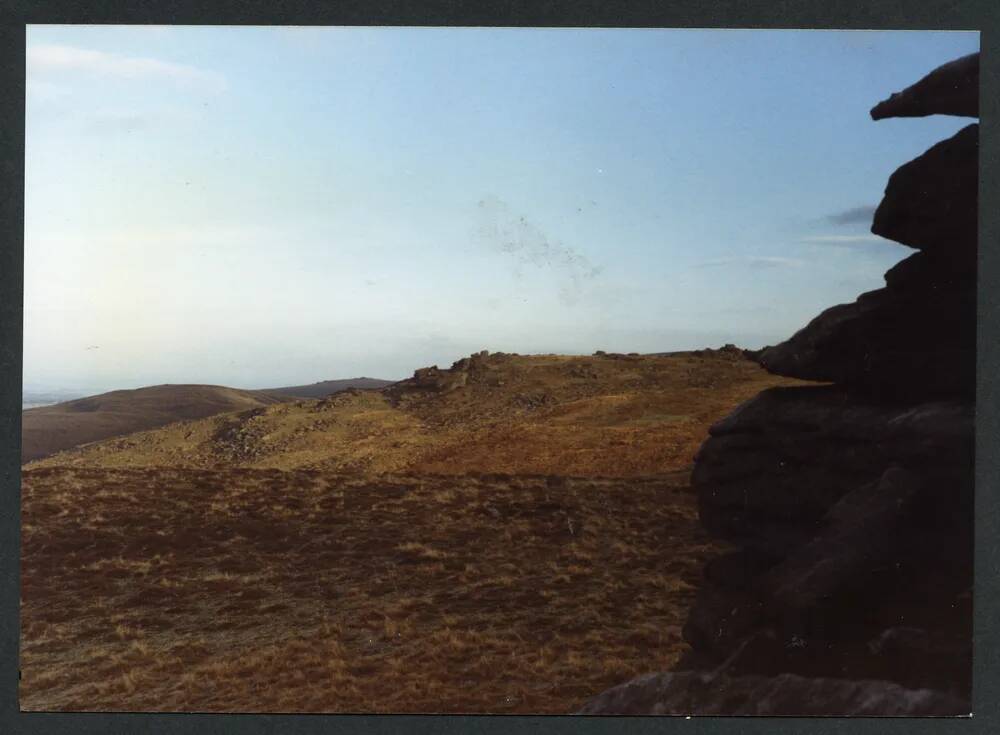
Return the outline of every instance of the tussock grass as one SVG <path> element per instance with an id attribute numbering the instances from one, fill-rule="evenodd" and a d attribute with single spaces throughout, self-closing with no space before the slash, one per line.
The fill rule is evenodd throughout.
<path id="1" fill-rule="evenodd" d="M 302 472 L 40 468 L 25 471 L 20 700 L 25 710 L 321 712 L 570 712 L 592 694 L 634 675 L 670 666 L 683 648 L 680 629 L 712 545 L 700 530 L 684 473 L 624 480 L 536 477 L 358 476 Z"/>
<path id="2" fill-rule="evenodd" d="M 509 357 L 488 362 L 461 388 L 448 392 L 413 390 L 340 394 L 328 400 L 284 403 L 182 423 L 80 447 L 40 461 L 36 466 L 137 467 L 167 466 L 225 470 L 235 466 L 288 470 L 301 469 L 370 474 L 401 473 L 461 475 L 483 473 L 641 477 L 689 466 L 711 423 L 767 387 L 800 382 L 771 375 L 750 360 L 684 355 L 639 357 L 625 361 L 603 357 L 545 355 Z"/>
<path id="3" fill-rule="evenodd" d="M 262 406 L 91 444 L 26 465 L 23 471 L 21 705 L 26 710 L 342 712 L 472 712 L 563 713 L 576 710 L 587 698 L 632 676 L 670 667 L 684 647 L 680 633 L 712 544 L 700 530 L 685 471 L 712 423 L 767 386 L 796 382 L 771 376 L 747 360 L 682 354 L 638 357 L 504 356 L 482 362 L 463 387 L 444 393 L 413 386 Z"/>

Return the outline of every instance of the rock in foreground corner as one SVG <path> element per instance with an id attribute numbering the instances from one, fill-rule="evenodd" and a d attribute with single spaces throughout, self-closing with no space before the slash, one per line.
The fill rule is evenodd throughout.
<path id="1" fill-rule="evenodd" d="M 874 214 L 871 231 L 875 234 L 913 248 L 942 254 L 955 261 L 974 262 L 976 256 L 978 213 L 978 124 L 972 124 L 962 129 L 952 137 L 936 144 L 920 156 L 902 166 L 891 175 L 882 201 Z"/>
<path id="2" fill-rule="evenodd" d="M 969 703 L 945 693 L 927 689 L 907 689 L 891 682 L 874 680 L 855 681 L 827 678 L 808 678 L 786 673 L 775 677 L 753 676 L 731 677 L 688 671 L 645 675 L 603 692 L 587 702 L 578 714 L 589 715 L 672 715 L 785 716 L 961 716 L 970 714 Z"/>

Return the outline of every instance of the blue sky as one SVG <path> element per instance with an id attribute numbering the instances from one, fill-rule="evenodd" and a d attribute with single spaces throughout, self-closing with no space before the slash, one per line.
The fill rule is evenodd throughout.
<path id="1" fill-rule="evenodd" d="M 30 26 L 27 58 L 24 380 L 26 389 L 67 388 L 89 391 L 188 382 L 264 387 L 362 375 L 394 378 L 483 349 L 521 352 L 664 351 L 736 343 L 753 348 L 783 340 L 823 309 L 882 285 L 883 271 L 912 251 L 868 234 L 871 214 L 893 169 L 970 122 L 946 117 L 871 122 L 868 109 L 945 61 L 978 49 L 978 33 L 688 30 Z"/>

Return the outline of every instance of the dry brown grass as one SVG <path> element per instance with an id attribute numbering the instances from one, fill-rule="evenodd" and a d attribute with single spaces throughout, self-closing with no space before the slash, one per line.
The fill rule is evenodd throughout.
<path id="1" fill-rule="evenodd" d="M 35 466 L 157 467 L 314 469 L 333 472 L 461 474 L 487 472 L 617 477 L 654 475 L 690 465 L 712 422 L 767 387 L 798 382 L 770 375 L 749 360 L 681 355 L 624 359 L 550 355 L 509 357 L 491 362 L 460 389 L 442 394 L 428 391 L 341 393 L 329 400 L 278 404 L 249 412 L 210 417 L 89 445 L 37 462 Z"/>
<path id="2" fill-rule="evenodd" d="M 251 409 L 280 402 L 292 398 L 259 391 L 248 391 L 209 385 L 160 385 L 131 390 L 121 390 L 44 407 L 22 411 L 22 462 L 34 460 L 83 444 L 162 426 L 175 422 L 196 419 L 216 414 Z"/>
<path id="3" fill-rule="evenodd" d="M 685 473 L 710 424 L 765 387 L 794 382 L 772 377 L 747 360 L 684 355 L 640 358 L 537 356 L 493 360 L 459 389 L 444 394 L 417 390 L 341 394 L 329 400 L 288 403 L 189 422 L 90 445 L 24 467 L 20 705 L 27 710 L 562 713 L 574 711 L 590 696 L 637 674 L 668 668 L 684 648 L 680 631 L 712 544 L 700 529 Z"/>
<path id="4" fill-rule="evenodd" d="M 248 469 L 223 472 L 174 469 L 114 470 L 39 468 L 24 473 L 21 704 L 25 710 L 567 713 L 589 696 L 628 677 L 669 666 L 682 649 L 680 630 L 705 558 L 714 548 L 698 527 L 684 474 L 623 481 L 552 477 L 477 476 L 471 477 L 388 476 L 381 479 Z"/>

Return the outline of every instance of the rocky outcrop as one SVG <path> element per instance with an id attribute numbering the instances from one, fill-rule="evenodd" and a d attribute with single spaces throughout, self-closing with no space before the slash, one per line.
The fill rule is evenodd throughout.
<path id="1" fill-rule="evenodd" d="M 692 351 L 692 355 L 696 357 L 708 357 L 731 360 L 735 361 L 749 359 L 756 359 L 757 352 L 750 350 L 742 349 L 731 343 L 728 343 L 717 349 L 709 348 Z"/>
<path id="2" fill-rule="evenodd" d="M 889 467 L 898 466 L 948 486 L 970 481 L 973 467 L 972 446 L 962 441 L 971 434 L 974 419 L 971 405 L 953 401 L 925 403 L 914 406 L 861 401 L 850 397 L 840 386 L 770 388 L 709 429 L 710 436 L 697 455 L 692 481 L 699 490 L 699 509 L 703 525 L 714 535 L 763 553 L 779 556 L 807 542 L 823 529 L 827 512 L 853 489 L 877 481 Z"/>
<path id="3" fill-rule="evenodd" d="M 438 392 L 447 392 L 466 385 L 468 377 L 467 371 L 461 370 L 440 370 L 436 365 L 426 368 L 415 369 L 410 387 Z"/>
<path id="4" fill-rule="evenodd" d="M 764 351 L 759 360 L 770 372 L 802 379 L 833 382 L 846 386 L 851 393 L 884 400 L 971 398 L 975 385 L 976 301 L 973 270 L 942 262 L 943 258 L 919 252 L 898 264 L 886 274 L 887 287 L 863 294 L 854 303 L 835 306 L 823 312 L 790 339 Z"/>
<path id="5" fill-rule="evenodd" d="M 758 361 L 772 373 L 830 384 L 767 389 L 713 426 L 696 459 L 693 476 L 702 524 L 711 535 L 734 544 L 735 550 L 710 562 L 683 633 L 691 648 L 674 673 L 646 676 L 598 696 L 583 710 L 590 713 L 809 714 L 968 714 L 971 708 L 971 674 L 978 125 L 971 125 L 894 172 L 875 215 L 871 231 L 919 251 L 886 272 L 886 288 L 861 295 L 854 303 L 829 308 L 785 342 L 762 351 Z M 974 61 L 969 57 L 946 66 L 875 108 L 873 117 L 944 113 L 975 114 L 974 86 L 965 83 Z"/>
<path id="6" fill-rule="evenodd" d="M 891 117 L 916 117 L 940 114 L 975 117 L 979 116 L 979 52 L 946 63 L 903 91 L 895 93 L 875 106 L 870 113 L 874 121 Z"/>
<path id="7" fill-rule="evenodd" d="M 502 385 L 496 370 L 498 365 L 509 360 L 513 355 L 501 352 L 490 353 L 487 349 L 456 361 L 447 369 L 441 369 L 436 365 L 415 370 L 412 378 L 397 382 L 384 390 L 391 397 L 405 393 L 418 392 L 445 393 L 461 388 L 471 383 L 479 383 L 487 385 Z"/>
<path id="8" fill-rule="evenodd" d="M 856 392 L 882 398 L 910 399 L 972 396 L 975 381 L 976 307 L 975 284 L 977 246 L 978 126 L 972 124 L 895 172 L 874 217 L 872 232 L 921 250 L 886 273 L 886 288 L 861 295 L 853 304 L 835 306 L 822 313 L 789 340 L 764 351 L 759 362 L 772 373 L 798 378 L 838 382 Z"/>
<path id="9" fill-rule="evenodd" d="M 937 255 L 951 263 L 964 265 L 966 270 L 974 270 L 976 255 L 978 206 L 978 123 L 964 128 L 952 137 L 935 145 L 919 157 L 899 168 L 889 179 L 883 199 L 876 210 L 871 228 L 873 233 L 905 245 Z"/>
<path id="10" fill-rule="evenodd" d="M 792 711 L 803 716 L 941 716 L 969 714 L 967 704 L 957 698 L 928 690 L 909 690 L 890 682 L 813 679 L 786 674 L 775 677 L 750 676 L 734 677 L 687 672 L 650 674 L 609 690 L 590 701 L 579 713 L 587 715 L 681 715 L 685 714 L 722 715 L 780 716 Z"/>

